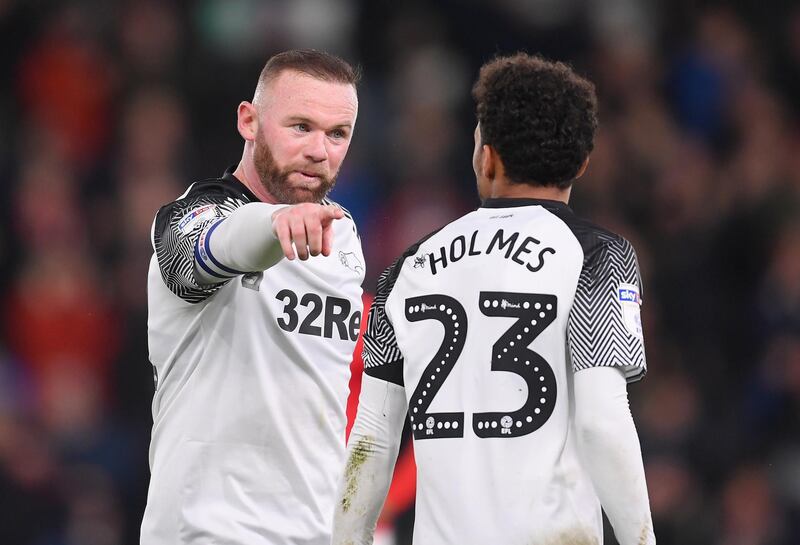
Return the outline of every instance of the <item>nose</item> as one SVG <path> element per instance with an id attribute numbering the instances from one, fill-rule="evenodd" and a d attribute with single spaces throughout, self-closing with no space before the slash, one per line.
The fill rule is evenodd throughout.
<path id="1" fill-rule="evenodd" d="M 309 135 L 308 141 L 305 150 L 305 156 L 311 161 L 317 163 L 327 160 L 328 154 L 325 140 L 326 136 L 323 131 L 316 131 Z"/>

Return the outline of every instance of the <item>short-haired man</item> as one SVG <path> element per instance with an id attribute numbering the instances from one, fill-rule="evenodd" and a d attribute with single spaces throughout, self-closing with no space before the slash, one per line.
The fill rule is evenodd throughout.
<path id="1" fill-rule="evenodd" d="M 495 59 L 483 66 L 473 90 L 478 116 L 473 163 L 482 206 L 413 245 L 381 277 L 365 333 L 363 356 L 365 367 L 357 419 L 351 433 L 347 461 L 334 518 L 334 545 L 369 543 L 386 492 L 406 415 L 413 434 L 418 476 L 414 542 L 418 544 L 588 545 L 602 543 L 601 503 L 622 545 L 655 543 L 639 443 L 628 405 L 626 383 L 640 379 L 646 371 L 640 315 L 641 282 L 634 250 L 624 238 L 576 217 L 567 205 L 572 184 L 586 168 L 597 126 L 595 88 L 565 65 L 524 54 Z"/>
<path id="2" fill-rule="evenodd" d="M 349 147 L 357 115 L 356 71 L 344 61 L 326 53 L 306 50 L 284 52 L 271 58 L 261 73 L 252 103 L 244 101 L 238 106 L 238 129 L 245 142 L 241 161 L 219 178 L 193 183 L 181 197 L 158 210 L 152 233 L 154 252 L 148 278 L 150 358 L 156 373 L 150 465 L 152 474 L 141 536 L 142 545 L 213 544 L 328 545 L 335 489 L 344 459 L 345 406 L 350 362 L 361 319 L 364 258 L 352 218 L 338 205 L 326 199 Z"/>

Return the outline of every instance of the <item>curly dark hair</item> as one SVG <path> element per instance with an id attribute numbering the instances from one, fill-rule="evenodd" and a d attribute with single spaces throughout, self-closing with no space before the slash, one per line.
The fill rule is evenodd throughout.
<path id="1" fill-rule="evenodd" d="M 472 91 L 476 104 L 482 144 L 489 144 L 498 152 L 510 182 L 543 186 L 569 187 L 592 149 L 597 126 L 597 102 L 594 85 L 578 75 L 566 64 L 523 53 L 498 58 L 483 65 Z"/>

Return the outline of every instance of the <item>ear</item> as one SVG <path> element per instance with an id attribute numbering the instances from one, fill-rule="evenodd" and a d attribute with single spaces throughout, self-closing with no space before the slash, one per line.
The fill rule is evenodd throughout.
<path id="1" fill-rule="evenodd" d="M 589 156 L 587 156 L 580 168 L 575 178 L 576 179 L 580 178 L 585 172 L 588 166 L 589 162 Z"/>
<path id="2" fill-rule="evenodd" d="M 256 107 L 251 103 L 247 101 L 244 101 L 239 104 L 237 111 L 237 129 L 241 136 L 247 141 L 254 141 L 258 132 L 258 113 Z"/>
<path id="3" fill-rule="evenodd" d="M 496 173 L 496 162 L 499 157 L 494 149 L 488 144 L 482 145 L 481 162 L 481 175 L 488 180 L 494 180 Z"/>

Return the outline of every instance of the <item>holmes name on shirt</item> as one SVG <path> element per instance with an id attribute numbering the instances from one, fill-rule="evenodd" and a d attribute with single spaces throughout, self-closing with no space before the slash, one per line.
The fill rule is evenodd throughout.
<path id="1" fill-rule="evenodd" d="M 437 250 L 427 254 L 427 258 L 431 272 L 434 276 L 440 271 L 464 258 L 481 255 L 500 254 L 504 257 L 534 273 L 542 269 L 547 255 L 556 253 L 555 249 L 549 246 L 541 247 L 541 241 L 531 236 L 524 237 L 518 232 L 514 232 L 506 236 L 504 229 L 498 229 L 489 240 L 487 245 L 485 237 L 481 237 L 479 229 L 473 232 L 468 243 L 465 235 L 460 235 L 451 240 L 449 244 L 442 246 Z"/>

